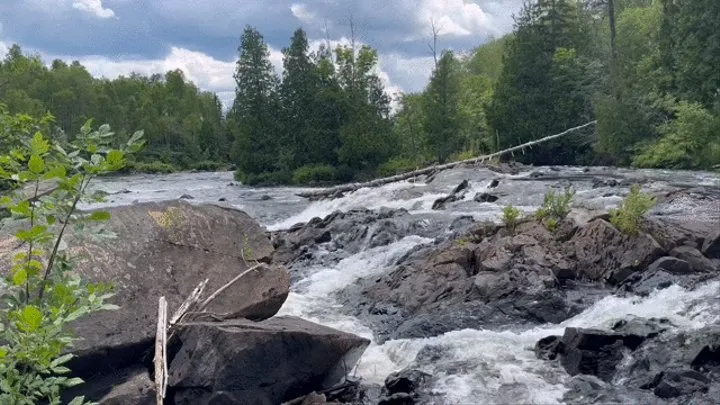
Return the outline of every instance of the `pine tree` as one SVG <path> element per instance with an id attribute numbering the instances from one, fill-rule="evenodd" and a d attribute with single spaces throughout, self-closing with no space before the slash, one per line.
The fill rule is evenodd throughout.
<path id="1" fill-rule="evenodd" d="M 424 120 L 424 128 L 426 136 L 426 142 L 430 151 L 437 159 L 441 163 L 445 162 L 451 154 L 460 149 L 462 144 L 461 131 L 462 127 L 460 107 L 459 103 L 461 94 L 459 64 L 452 51 L 446 51 L 442 55 L 432 75 L 425 95 Z"/>
<path id="2" fill-rule="evenodd" d="M 277 94 L 278 80 L 269 58 L 269 50 L 261 34 L 254 28 L 249 26 L 244 30 L 238 50 L 239 54 L 234 75 L 236 82 L 236 96 L 230 114 L 231 123 L 230 127 L 234 141 L 232 155 L 239 169 L 246 174 L 270 172 L 277 170 L 277 155 L 279 151 L 279 143 L 276 135 L 278 131 L 277 117 L 279 108 Z"/>

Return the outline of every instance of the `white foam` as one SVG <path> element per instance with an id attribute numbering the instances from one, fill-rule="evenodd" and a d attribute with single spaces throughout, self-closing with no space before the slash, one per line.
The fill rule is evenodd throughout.
<path id="1" fill-rule="evenodd" d="M 383 208 L 398 209 L 403 208 L 413 212 L 428 210 L 436 199 L 446 195 L 442 193 L 433 193 L 427 192 L 427 186 L 423 184 L 412 183 L 407 181 L 401 181 L 373 188 L 363 188 L 347 194 L 343 197 L 330 200 L 322 200 L 313 202 L 301 212 L 275 224 L 269 225 L 268 229 L 272 231 L 286 229 L 297 223 L 306 222 L 316 217 L 322 218 L 336 211 L 348 211 L 354 209 L 376 209 Z M 397 198 L 398 192 L 407 190 L 421 193 L 417 198 Z"/>

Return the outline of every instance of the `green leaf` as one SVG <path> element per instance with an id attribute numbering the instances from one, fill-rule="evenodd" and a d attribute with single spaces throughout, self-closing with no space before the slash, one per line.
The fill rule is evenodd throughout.
<path id="1" fill-rule="evenodd" d="M 63 385 L 66 387 L 73 387 L 84 383 L 84 380 L 80 379 L 82 378 L 72 378 L 67 380 Z"/>
<path id="2" fill-rule="evenodd" d="M 26 200 L 21 202 L 15 206 L 10 208 L 11 212 L 17 214 L 28 217 L 31 215 L 30 202 Z"/>
<path id="3" fill-rule="evenodd" d="M 32 153 L 34 154 L 41 155 L 46 153 L 49 151 L 50 147 L 49 143 L 45 140 L 40 132 L 37 132 L 34 136 L 30 144 Z"/>
<path id="4" fill-rule="evenodd" d="M 50 367 L 54 368 L 66 363 L 74 357 L 74 355 L 69 353 L 64 355 L 63 355 L 55 359 L 50 363 Z"/>
<path id="5" fill-rule="evenodd" d="M 39 308 L 33 305 L 29 305 L 22 309 L 20 316 L 21 323 L 20 328 L 27 332 L 33 332 L 38 330 L 42 324 L 43 320 L 43 315 Z"/>
<path id="6" fill-rule="evenodd" d="M 144 131 L 140 130 L 142 131 L 136 131 L 131 137 L 128 141 L 127 144 L 129 146 L 136 144 L 141 140 L 144 135 Z"/>
<path id="7" fill-rule="evenodd" d="M 96 165 L 100 164 L 105 159 L 102 157 L 103 156 L 96 153 L 95 152 L 92 156 L 91 154 L 91 162 Z"/>
<path id="8" fill-rule="evenodd" d="M 85 397 L 83 396 L 78 396 L 80 397 L 76 397 L 67 405 L 84 405 Z"/>
<path id="9" fill-rule="evenodd" d="M 0 346 L 0 359 L 2 359 L 6 357 L 8 353 L 8 349 L 7 346 Z"/>
<path id="10" fill-rule="evenodd" d="M 28 278 L 28 274 L 26 269 L 21 269 L 13 274 L 12 280 L 14 285 L 17 286 L 21 286 L 25 284 L 27 282 Z"/>
<path id="11" fill-rule="evenodd" d="M 35 154 L 33 154 L 30 158 L 28 163 L 28 167 L 30 171 L 36 174 L 40 174 L 44 172 L 45 168 L 45 162 L 39 155 Z"/>
<path id="12" fill-rule="evenodd" d="M 111 150 L 107 155 L 106 159 L 109 164 L 113 165 L 117 165 L 122 163 L 124 159 L 124 154 L 122 151 L 118 150 Z"/>
<path id="13" fill-rule="evenodd" d="M 89 220 L 94 221 L 107 221 L 111 218 L 111 214 L 109 212 L 103 211 L 95 211 L 89 216 Z"/>

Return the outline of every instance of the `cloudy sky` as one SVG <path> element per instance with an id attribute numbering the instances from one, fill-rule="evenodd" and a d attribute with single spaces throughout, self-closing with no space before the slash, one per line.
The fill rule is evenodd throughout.
<path id="1" fill-rule="evenodd" d="M 179 68 L 201 88 L 217 92 L 226 104 L 232 99 L 234 84 L 232 76 L 239 38 L 246 24 L 253 25 L 263 34 L 271 49 L 272 60 L 279 72 L 281 64 L 281 51 L 297 27 L 305 28 L 313 45 L 317 45 L 328 36 L 334 42 L 344 42 L 350 35 L 349 20 L 354 21 L 357 39 L 379 50 L 381 75 L 390 92 L 420 90 L 425 86 L 431 70 L 432 60 L 428 45 L 431 35 L 431 20 L 439 29 L 439 47 L 466 50 L 512 30 L 512 16 L 520 7 L 522 0 L 0 0 L 0 55 L 12 44 L 17 42 L 24 50 L 40 54 L 48 63 L 55 58 L 79 60 L 96 76 L 114 77 L 132 72 L 151 74 Z"/>

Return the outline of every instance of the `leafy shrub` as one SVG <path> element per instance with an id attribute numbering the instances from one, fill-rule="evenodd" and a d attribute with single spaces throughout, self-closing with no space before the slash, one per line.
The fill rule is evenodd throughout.
<path id="1" fill-rule="evenodd" d="M 633 185 L 629 194 L 616 209 L 610 211 L 610 222 L 624 233 L 632 235 L 637 235 L 639 231 L 642 218 L 646 215 L 648 211 L 654 207 L 656 203 L 655 198 L 645 193 L 641 193 L 639 185 Z"/>
<path id="2" fill-rule="evenodd" d="M 307 165 L 296 169 L 292 175 L 292 182 L 297 185 L 329 183 L 336 179 L 336 171 L 334 167 L 327 165 Z"/>
<path id="3" fill-rule="evenodd" d="M 503 208 L 503 216 L 502 220 L 506 227 L 512 232 L 514 232 L 514 230 L 522 216 L 522 212 L 518 209 L 512 206 L 513 205 L 509 205 Z"/>
<path id="4" fill-rule="evenodd" d="M 645 147 L 640 154 L 633 159 L 633 165 L 640 167 L 648 167 L 684 169 L 709 168 L 720 163 L 720 141 L 718 140 L 720 132 L 720 119 L 699 104 L 693 103 L 681 102 L 674 108 L 676 116 L 674 120 L 661 126 L 658 131 L 664 136 L 656 142 Z"/>
<path id="5" fill-rule="evenodd" d="M 414 170 L 422 166 L 408 158 L 396 157 L 391 159 L 387 162 L 379 166 L 378 171 L 378 175 L 381 177 L 386 177 L 409 172 Z"/>
<path id="6" fill-rule="evenodd" d="M 0 199 L 0 207 L 7 209 L 20 226 L 14 234 L 27 248 L 13 258 L 10 266 L 2 272 L 5 276 L 0 282 L 0 404 L 31 405 L 37 403 L 60 404 L 61 390 L 83 383 L 81 379 L 69 377 L 71 370 L 64 365 L 74 356 L 69 353 L 75 338 L 70 323 L 93 312 L 117 308 L 105 302 L 112 294 L 110 285 L 89 283 L 73 271 L 73 260 L 62 241 L 68 224 L 82 229 L 79 235 L 113 236 L 93 229 L 92 224 L 106 222 L 111 216 L 106 212 L 79 213 L 75 208 L 83 201 L 102 201 L 102 195 L 87 195 L 87 187 L 94 176 L 120 170 L 125 163 L 126 154 L 140 149 L 142 133 L 138 132 L 120 149 L 112 149 L 109 144 L 113 134 L 107 124 L 93 131 L 89 120 L 71 143 L 55 141 L 40 132 L 30 131 L 23 123 L 34 122 L 33 118 L 23 115 L 9 116 L 0 107 L 0 136 L 13 135 L 16 141 L 0 154 L 0 179 L 15 182 L 15 189 L 35 190 L 30 199 L 22 191 L 8 193 Z M 39 199 L 39 184 L 48 181 L 58 184 L 53 191 Z M 84 397 L 76 397 L 70 405 L 85 404 Z"/>
<path id="7" fill-rule="evenodd" d="M 543 222 L 548 230 L 553 231 L 557 228 L 558 223 L 566 217 L 570 212 L 570 206 L 576 192 L 572 188 L 567 187 L 562 195 L 556 195 L 555 190 L 550 190 L 545 194 L 544 199 L 543 206 L 537 211 L 535 215 L 538 220 Z"/>
<path id="8" fill-rule="evenodd" d="M 212 172 L 223 171 L 227 170 L 228 166 L 227 164 L 221 162 L 209 161 L 203 161 L 199 162 L 193 163 L 188 167 L 192 170 L 205 171 Z"/>
<path id="9" fill-rule="evenodd" d="M 281 171 L 276 172 L 252 173 L 246 173 L 239 169 L 235 171 L 234 176 L 235 180 L 240 182 L 245 185 L 254 186 L 272 186 L 280 184 L 286 184 L 290 182 L 290 177 L 289 173 Z"/>
<path id="10" fill-rule="evenodd" d="M 130 172 L 137 173 L 162 174 L 178 172 L 178 168 L 170 164 L 159 162 L 133 162 L 128 164 L 125 170 Z"/>

